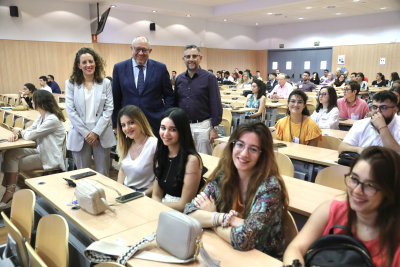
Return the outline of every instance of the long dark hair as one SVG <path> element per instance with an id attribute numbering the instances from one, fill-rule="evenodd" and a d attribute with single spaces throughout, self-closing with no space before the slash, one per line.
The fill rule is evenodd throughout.
<path id="1" fill-rule="evenodd" d="M 27 87 L 27 88 L 30 92 L 32 94 L 37 90 L 33 84 L 31 83 L 27 83 L 23 85 L 26 87 Z"/>
<path id="2" fill-rule="evenodd" d="M 65 122 L 66 120 L 52 93 L 49 92 L 45 90 L 36 90 L 33 95 L 33 100 L 35 107 L 36 111 L 39 108 L 43 109 L 44 111 L 49 112 L 57 116 L 57 117 L 60 121 Z"/>
<path id="3" fill-rule="evenodd" d="M 97 84 L 101 84 L 103 82 L 103 78 L 105 75 L 105 71 L 106 63 L 104 59 L 100 56 L 99 52 L 89 47 L 83 47 L 76 53 L 73 65 L 73 71 L 71 75 L 69 80 L 71 84 L 77 83 L 75 84 L 80 85 L 84 82 L 84 78 L 82 70 L 77 66 L 80 62 L 80 58 L 83 54 L 87 54 L 87 53 L 93 56 L 94 61 L 96 65 L 95 68 L 94 76 L 94 80 Z"/>
<path id="4" fill-rule="evenodd" d="M 340 86 L 345 83 L 345 79 L 344 74 L 340 74 L 336 79 L 334 83 L 334 85 L 339 87 Z M 343 76 L 343 80 L 341 83 L 339 79 L 342 75 Z"/>
<path id="5" fill-rule="evenodd" d="M 258 89 L 257 95 L 257 99 L 259 99 L 263 96 L 265 96 L 266 92 L 266 84 L 262 81 L 258 79 L 254 79 L 253 82 L 254 83 L 256 84 L 259 90 Z"/>
<path id="6" fill-rule="evenodd" d="M 355 165 L 360 161 L 366 161 L 370 166 L 370 175 L 377 184 L 382 192 L 383 199 L 377 209 L 378 213 L 376 220 L 376 223 L 379 230 L 379 253 L 385 253 L 384 262 L 384 266 L 392 266 L 394 256 L 400 241 L 400 228 L 398 227 L 400 224 L 400 199 L 397 194 L 400 190 L 400 167 L 398 163 L 400 162 L 400 155 L 392 149 L 377 146 L 373 146 L 365 149 L 358 158 L 353 161 L 351 166 L 350 173 L 351 173 Z M 352 210 L 349 203 L 349 196 L 347 193 L 348 223 L 347 221 L 348 227 L 356 229 L 357 216 L 355 211 Z"/>
<path id="7" fill-rule="evenodd" d="M 320 91 L 321 93 L 322 89 L 327 89 L 329 98 L 328 109 L 328 114 L 333 108 L 337 107 L 337 94 L 335 88 L 334 88 L 331 86 L 323 86 Z M 318 111 L 323 108 L 323 104 L 319 102 L 319 96 L 318 98 L 318 103 L 316 108 L 316 112 L 320 112 Z"/>
<path id="8" fill-rule="evenodd" d="M 192 136 L 190 127 L 189 123 L 189 119 L 186 113 L 183 109 L 179 108 L 170 108 L 161 115 L 161 122 L 164 118 L 168 118 L 172 120 L 179 135 L 179 151 L 177 157 L 178 167 L 178 172 L 175 178 L 175 185 L 182 185 L 184 180 L 185 169 L 189 155 L 194 155 L 199 159 L 200 165 L 200 169 L 202 165 L 202 161 L 200 156 L 196 150 Z M 168 163 L 169 150 L 167 146 L 164 145 L 163 141 L 159 139 L 157 144 L 157 148 L 154 157 L 153 164 L 153 168 L 155 176 L 157 180 L 161 178 Z"/>
<path id="9" fill-rule="evenodd" d="M 379 75 L 381 79 L 383 81 L 385 81 L 385 76 L 381 73 L 377 73 L 378 77 Z"/>
<path id="10" fill-rule="evenodd" d="M 392 72 L 391 75 L 391 79 L 392 77 L 391 81 L 393 81 L 400 80 L 399 74 L 396 72 Z"/>
<path id="11" fill-rule="evenodd" d="M 400 96 L 400 86 L 395 86 L 391 88 L 390 91 L 393 92 L 397 92 Z M 397 113 L 399 114 L 400 112 L 400 102 L 397 103 L 398 111 Z"/>
<path id="12" fill-rule="evenodd" d="M 290 100 L 292 96 L 300 96 L 304 102 L 305 107 L 303 108 L 302 113 L 303 115 L 310 116 L 309 109 L 308 111 L 307 104 L 308 96 L 301 90 L 300 89 L 296 89 L 291 92 L 288 98 L 287 116 L 288 114 L 290 117 L 290 113 L 289 106 Z"/>

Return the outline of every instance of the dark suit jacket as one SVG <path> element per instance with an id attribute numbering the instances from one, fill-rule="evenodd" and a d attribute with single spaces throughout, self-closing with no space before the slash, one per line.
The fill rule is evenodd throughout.
<path id="1" fill-rule="evenodd" d="M 160 117 L 164 111 L 174 106 L 174 96 L 168 71 L 165 64 L 149 59 L 148 58 L 144 92 L 140 95 L 135 83 L 133 71 L 132 58 L 125 61 L 115 64 L 113 71 L 113 81 L 112 88 L 114 104 L 114 108 L 112 118 L 113 128 L 117 128 L 117 117 L 119 110 L 127 105 L 134 105 L 138 107 L 143 111 L 153 130 L 154 134 L 158 135 L 160 124 Z"/>

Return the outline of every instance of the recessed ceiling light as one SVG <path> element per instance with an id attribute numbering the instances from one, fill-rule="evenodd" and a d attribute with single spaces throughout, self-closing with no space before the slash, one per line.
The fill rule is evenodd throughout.
<path id="1" fill-rule="evenodd" d="M 151 12 L 155 13 L 158 11 L 154 10 Z"/>
<path id="2" fill-rule="evenodd" d="M 386 7 L 381 7 L 383 8 L 379 8 L 382 9 L 386 9 Z"/>
<path id="3" fill-rule="evenodd" d="M 304 18 L 299 18 L 301 20 Z"/>
<path id="4" fill-rule="evenodd" d="M 341 15 L 341 13 L 336 13 L 336 15 Z"/>
<path id="5" fill-rule="evenodd" d="M 188 14 L 188 15 L 185 16 L 190 17 L 192 16 Z"/>
<path id="6" fill-rule="evenodd" d="M 224 19 L 224 21 L 227 21 L 227 19 Z"/>
<path id="7" fill-rule="evenodd" d="M 110 7 L 115 8 L 116 6 L 115 5 L 111 5 Z"/>
<path id="8" fill-rule="evenodd" d="M 313 7 L 306 7 L 306 9 L 311 9 Z"/>
<path id="9" fill-rule="evenodd" d="M 353 2 L 359 2 L 359 0 L 353 0 Z"/>
<path id="10" fill-rule="evenodd" d="M 274 13 L 267 13 L 268 15 L 272 15 Z"/>
<path id="11" fill-rule="evenodd" d="M 259 23 L 256 23 L 256 25 L 259 25 Z"/>

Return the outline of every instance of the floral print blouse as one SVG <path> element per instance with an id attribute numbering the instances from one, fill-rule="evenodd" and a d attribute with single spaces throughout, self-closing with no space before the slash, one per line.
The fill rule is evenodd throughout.
<path id="1" fill-rule="evenodd" d="M 233 248 L 238 250 L 245 251 L 250 250 L 254 248 L 275 258 L 282 260 L 285 247 L 285 241 L 283 233 L 282 216 L 281 188 L 279 180 L 274 176 L 265 179 L 261 184 L 256 193 L 254 198 L 251 202 L 251 211 L 249 215 L 244 221 L 242 225 L 238 227 L 232 227 L 230 235 Z M 207 185 L 203 192 L 209 197 L 211 196 L 215 199 L 219 198 L 220 193 L 222 173 L 215 180 Z M 198 208 L 194 206 L 194 200 L 190 203 L 186 204 L 184 212 L 186 214 L 196 211 Z M 243 209 L 245 210 L 247 203 L 244 203 Z"/>
<path id="2" fill-rule="evenodd" d="M 255 94 L 252 94 L 250 98 L 248 100 L 246 106 L 248 108 L 257 108 L 257 110 L 256 111 L 252 111 L 246 112 L 246 115 L 250 115 L 250 116 L 255 113 L 257 113 L 260 105 L 260 99 L 256 99 L 256 98 Z M 256 118 L 251 118 L 251 120 L 260 120 L 261 122 L 262 116 L 261 114 L 260 116 L 254 117 Z"/>

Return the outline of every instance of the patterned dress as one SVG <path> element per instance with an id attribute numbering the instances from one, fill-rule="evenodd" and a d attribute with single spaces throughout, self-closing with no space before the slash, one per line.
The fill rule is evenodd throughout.
<path id="1" fill-rule="evenodd" d="M 261 184 L 256 193 L 254 198 L 251 202 L 251 209 L 250 213 L 241 226 L 237 227 L 232 227 L 230 235 L 233 248 L 242 251 L 247 251 L 255 248 L 260 251 L 278 259 L 282 260 L 285 247 L 285 241 L 283 233 L 282 218 L 281 188 L 279 180 L 274 176 L 265 179 Z M 217 178 L 217 179 L 207 185 L 203 192 L 209 197 L 212 196 L 214 200 L 219 198 L 220 193 L 222 173 Z M 194 206 L 194 200 L 190 203 L 186 204 L 184 213 L 187 214 L 197 210 L 198 208 Z M 243 209 L 245 210 L 247 204 L 245 202 Z"/>
<path id="2" fill-rule="evenodd" d="M 260 105 L 260 99 L 254 99 L 257 97 L 253 93 L 247 102 L 246 107 L 249 108 L 254 108 L 258 109 L 256 111 L 252 111 L 246 112 L 246 115 L 250 116 L 255 113 L 257 113 Z M 250 118 L 250 120 L 260 120 L 261 122 L 262 116 L 263 115 L 261 115 L 254 118 Z"/>

